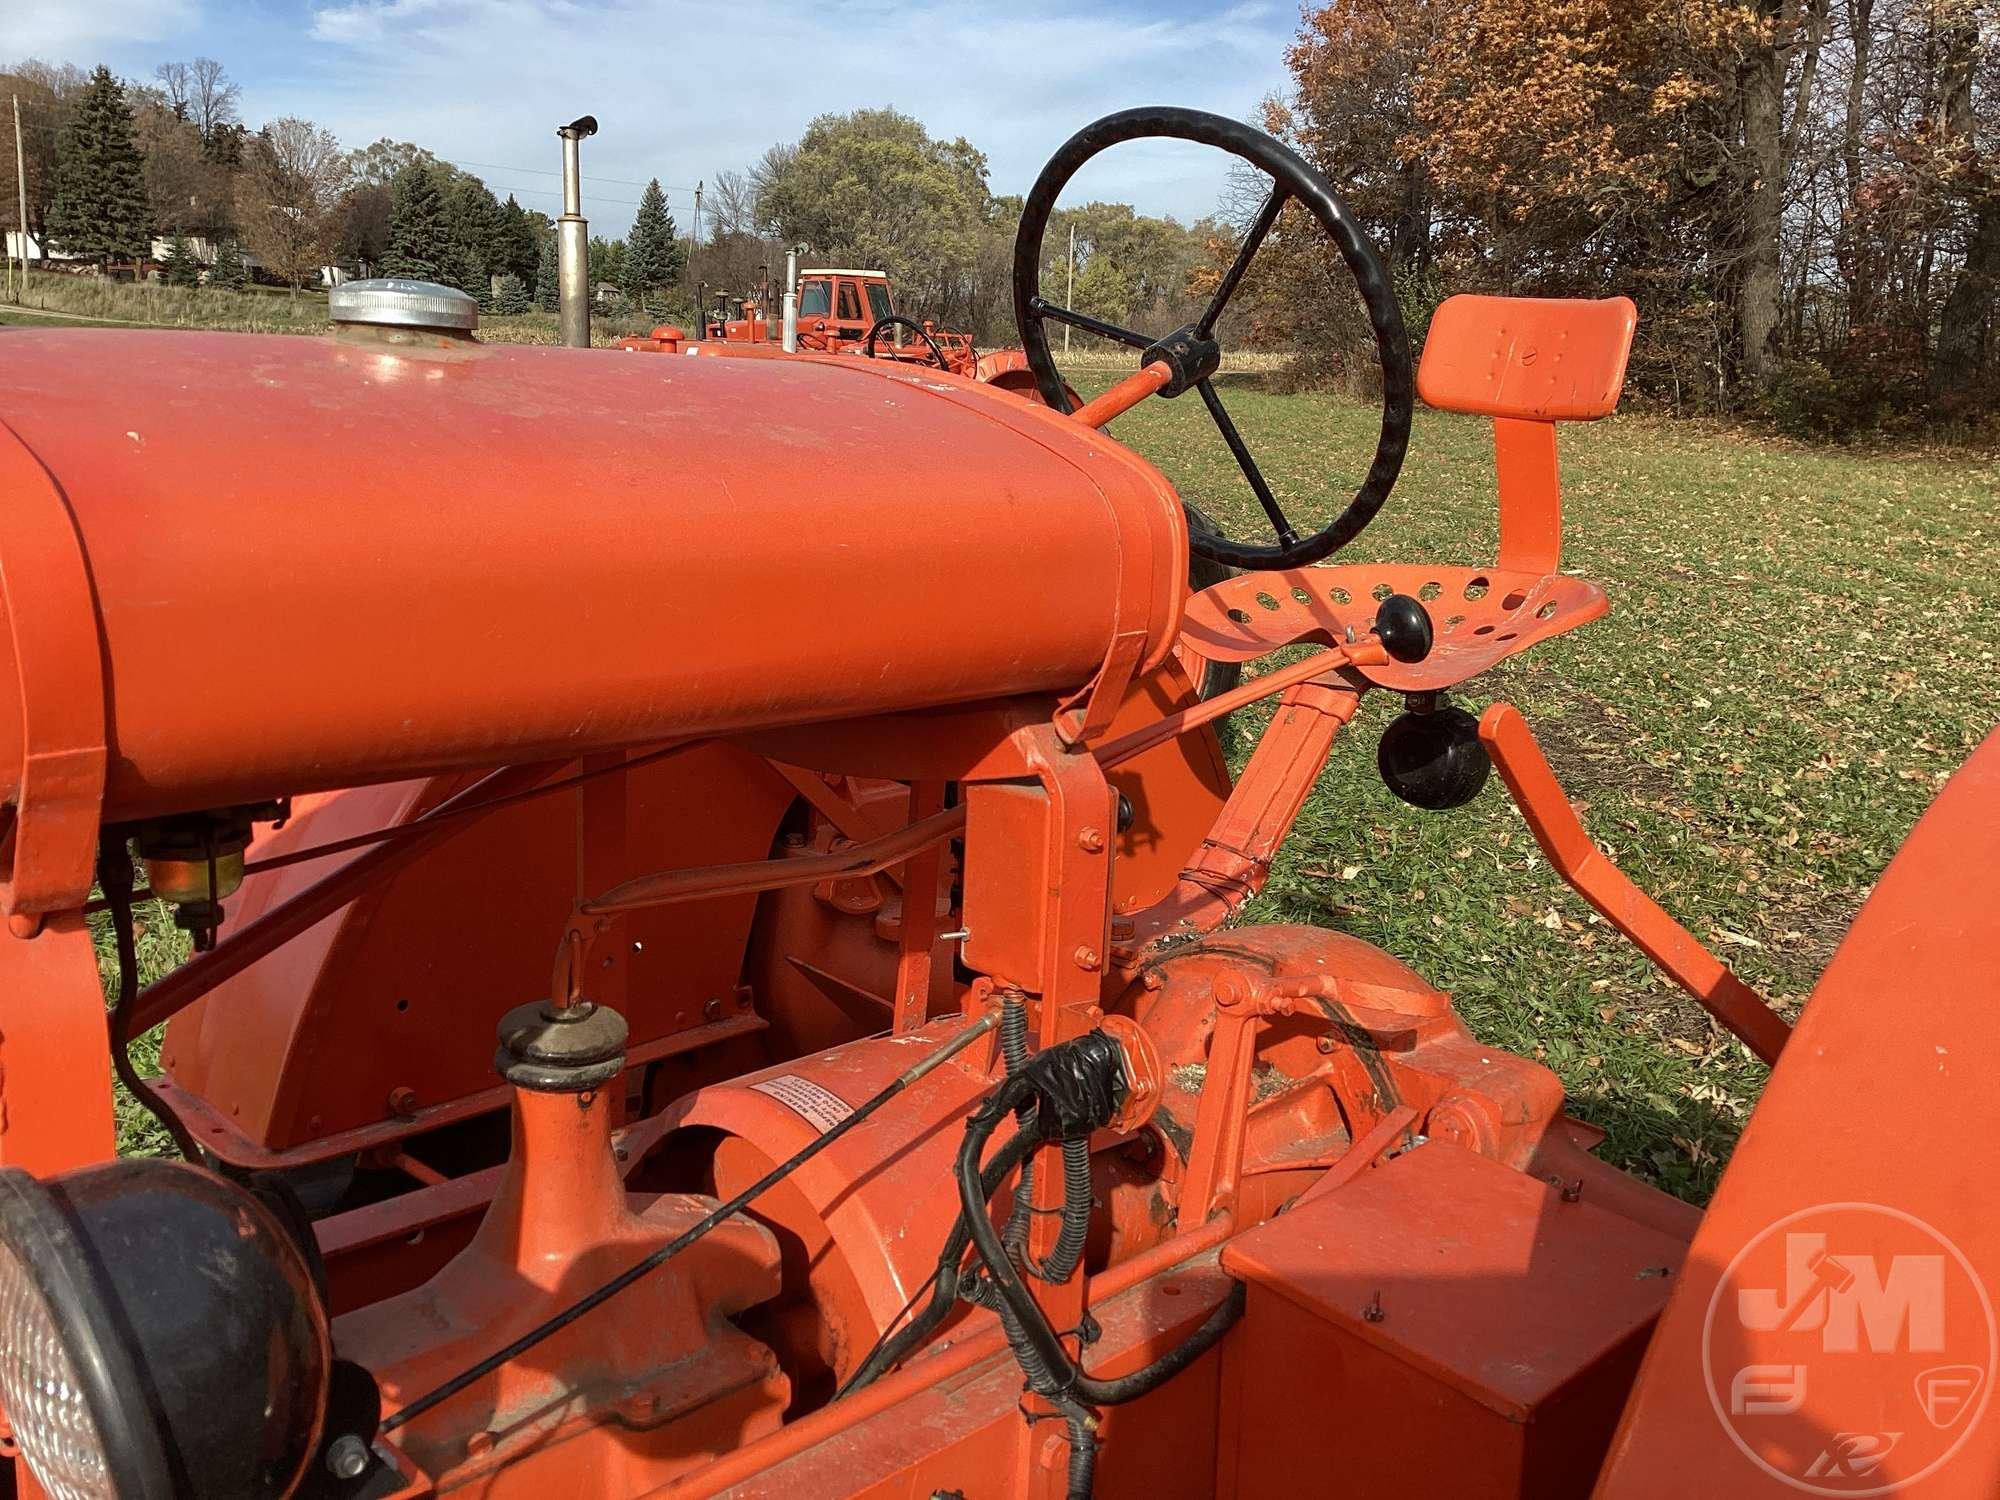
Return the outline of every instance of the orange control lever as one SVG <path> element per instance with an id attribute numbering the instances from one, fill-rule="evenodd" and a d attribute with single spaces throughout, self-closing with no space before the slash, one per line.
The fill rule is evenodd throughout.
<path id="1" fill-rule="evenodd" d="M 1481 715 L 1479 736 L 1547 859 L 1565 881 L 1709 1012 L 1767 1063 L 1774 1063 L 1791 1032 L 1790 1025 L 1710 951 L 1631 881 L 1590 839 L 1519 711 L 1507 703 L 1494 703 Z"/>

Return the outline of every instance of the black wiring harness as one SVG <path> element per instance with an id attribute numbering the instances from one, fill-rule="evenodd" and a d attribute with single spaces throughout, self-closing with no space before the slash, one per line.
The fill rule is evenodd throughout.
<path id="1" fill-rule="evenodd" d="M 1044 1144 L 1061 1143 L 1068 1167 L 1071 1144 L 1082 1147 L 1081 1221 L 1086 1228 L 1089 1205 L 1088 1138 L 1114 1117 L 1128 1090 L 1121 1045 L 1101 1030 L 1096 1030 L 1025 1059 L 1009 1051 L 1009 1075 L 969 1118 L 955 1165 L 962 1209 L 940 1253 L 928 1305 L 906 1327 L 879 1342 L 842 1389 L 843 1396 L 872 1383 L 925 1342 L 961 1297 L 992 1303 L 1029 1390 L 1048 1401 L 1066 1420 L 1070 1443 L 1067 1491 L 1070 1500 L 1087 1500 L 1093 1491 L 1097 1421 L 1089 1408 L 1122 1404 L 1150 1393 L 1212 1348 L 1243 1314 L 1244 1289 L 1240 1284 L 1183 1343 L 1149 1365 L 1121 1377 L 1102 1379 L 1086 1374 L 1035 1300 L 1023 1277 L 1048 1273 L 1030 1264 L 1020 1246 L 1032 1153 Z M 989 1202 L 1006 1176 L 1019 1165 L 1024 1170 L 1006 1229 L 995 1228 Z M 1018 1128 L 987 1161 L 985 1148 L 1008 1116 L 1019 1119 Z M 1065 1230 L 1072 1227 L 1076 1174 L 1065 1170 Z M 1003 1051 L 1009 1039 L 1009 1017 L 1002 1012 Z M 984 1274 L 963 1264 L 969 1249 Z M 1080 1259 L 1082 1227 L 1075 1236 Z"/>

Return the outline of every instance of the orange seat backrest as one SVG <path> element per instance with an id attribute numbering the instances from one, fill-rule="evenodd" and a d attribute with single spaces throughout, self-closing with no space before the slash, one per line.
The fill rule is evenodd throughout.
<path id="1" fill-rule="evenodd" d="M 1430 323 L 1417 378 L 1418 393 L 1432 408 L 1493 417 L 1500 526 L 1499 567 L 1537 574 L 1553 573 L 1559 564 L 1562 524 L 1555 423 L 1566 420 L 1596 420 L 1612 412 L 1621 392 L 1636 323 L 1636 307 L 1630 299 L 1543 299 L 1456 295 L 1439 305 Z"/>
<path id="2" fill-rule="evenodd" d="M 1536 421 L 1594 420 L 1610 414 L 1620 396 L 1636 323 L 1636 307 L 1630 299 L 1542 299 L 1457 295 L 1439 305 L 1430 323 L 1417 380 L 1419 395 L 1432 407 L 1450 411 Z"/>

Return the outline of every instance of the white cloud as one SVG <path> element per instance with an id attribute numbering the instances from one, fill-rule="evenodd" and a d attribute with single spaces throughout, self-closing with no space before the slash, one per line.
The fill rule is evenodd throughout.
<path id="1" fill-rule="evenodd" d="M 74 61 L 87 68 L 96 63 L 102 50 L 179 35 L 196 25 L 200 10 L 193 0 L 8 0 L 0 9 L 0 63 L 37 58 L 54 61 Z"/>
<path id="2" fill-rule="evenodd" d="M 742 170 L 774 142 L 795 139 L 817 113 L 888 104 L 919 117 L 934 134 L 963 135 L 988 155 L 995 192 L 1025 191 L 1042 161 L 1077 127 L 1109 111 L 1141 103 L 1178 103 L 1242 118 L 1284 81 L 1282 55 L 1294 13 L 1289 5 L 1249 4 L 1170 15 L 1154 0 L 1142 9 L 1043 0 L 979 7 L 938 0 L 737 0 L 728 6 L 613 0 L 340 0 L 316 8 L 283 77 L 246 77 L 246 117 L 294 113 L 316 119 L 356 146 L 384 135 L 416 141 L 449 158 L 518 169 L 475 168 L 498 190 L 545 209 L 554 204 L 555 124 L 593 112 L 603 128 L 585 147 L 587 210 L 595 224 L 620 233 L 642 180 L 658 175 L 685 224 L 688 186 L 724 170 Z M 1127 146 L 1094 163 L 1069 196 L 1117 198 L 1190 219 L 1210 210 L 1221 193 L 1226 159 L 1192 146 Z"/>

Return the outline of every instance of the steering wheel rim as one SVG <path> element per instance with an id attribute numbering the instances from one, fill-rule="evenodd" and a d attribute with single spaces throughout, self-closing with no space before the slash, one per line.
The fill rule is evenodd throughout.
<path id="1" fill-rule="evenodd" d="M 1253 128 L 1223 116 L 1173 106 L 1147 106 L 1111 114 L 1079 130 L 1048 160 L 1025 200 L 1014 248 L 1013 285 L 1015 318 L 1027 362 L 1045 402 L 1058 411 L 1071 412 L 1046 333 L 1046 320 L 1063 322 L 1142 350 L 1142 365 L 1161 358 L 1175 369 L 1175 379 L 1158 393 L 1169 397 L 1197 389 L 1279 539 L 1276 545 L 1246 543 L 1190 526 L 1190 547 L 1197 555 L 1236 567 L 1280 570 L 1319 562 L 1354 541 L 1386 502 L 1406 454 L 1414 403 L 1414 373 L 1409 343 L 1390 280 L 1361 227 L 1325 177 L 1282 143 Z M 1288 198 L 1300 202 L 1333 240 L 1361 296 L 1375 340 L 1383 379 L 1383 416 L 1372 464 L 1353 498 L 1329 525 L 1299 537 L 1277 503 L 1208 378 L 1219 355 L 1212 329 Z M 1275 184 L 1200 321 L 1159 340 L 1045 302 L 1039 291 L 1040 250 L 1061 189 L 1085 163 L 1113 145 L 1149 137 L 1169 137 L 1218 148 L 1263 171 Z"/>
<path id="2" fill-rule="evenodd" d="M 933 360 L 941 370 L 949 371 L 951 365 L 942 350 L 930 333 L 909 317 L 892 313 L 879 319 L 871 327 L 865 337 L 863 349 L 864 356 L 871 359 L 876 358 L 876 343 L 878 335 L 887 327 L 902 326 L 915 333 L 928 347 Z"/>

